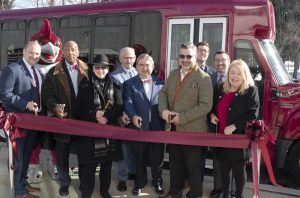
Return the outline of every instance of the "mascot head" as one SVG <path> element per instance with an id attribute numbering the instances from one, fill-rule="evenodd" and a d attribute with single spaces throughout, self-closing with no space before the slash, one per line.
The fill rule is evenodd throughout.
<path id="1" fill-rule="evenodd" d="M 39 32 L 32 36 L 33 37 L 29 40 L 35 41 L 33 40 L 37 40 L 41 46 L 41 54 L 39 64 L 44 65 L 48 65 L 56 63 L 60 61 L 62 56 L 62 43 L 59 37 L 56 36 L 52 31 L 50 22 L 46 19 L 45 19 Z"/>

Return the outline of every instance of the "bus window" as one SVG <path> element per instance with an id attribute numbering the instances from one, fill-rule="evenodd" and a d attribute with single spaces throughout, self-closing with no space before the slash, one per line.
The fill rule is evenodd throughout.
<path id="1" fill-rule="evenodd" d="M 249 67 L 251 73 L 255 83 L 258 89 L 260 102 L 259 119 L 262 118 L 263 97 L 264 87 L 264 74 L 263 70 L 258 63 L 252 44 L 248 41 L 243 40 L 239 40 L 235 42 L 234 47 L 234 59 L 241 59 L 245 61 Z"/>
<path id="2" fill-rule="evenodd" d="M 137 13 L 134 17 L 134 21 L 133 19 L 134 24 L 133 37 L 133 44 L 138 44 L 144 46 L 147 52 L 148 53 L 153 57 L 155 65 L 156 66 L 155 70 L 156 72 L 159 68 L 159 64 L 158 66 L 159 61 L 160 51 L 161 29 L 161 25 L 162 21 L 161 16 L 159 12 L 145 12 L 141 13 Z"/>
<path id="3" fill-rule="evenodd" d="M 226 35 L 227 27 L 227 17 L 194 17 L 196 18 L 172 19 L 169 20 L 168 39 L 167 69 L 167 74 L 172 70 L 178 67 L 177 57 L 178 55 L 179 45 L 184 42 L 203 41 L 207 41 L 210 45 L 210 50 L 212 55 L 218 50 L 222 49 L 225 50 Z M 213 66 L 213 56 L 209 56 L 207 63 L 208 65 Z"/>
<path id="4" fill-rule="evenodd" d="M 227 23 L 226 25 L 227 18 L 225 17 L 216 17 L 212 18 L 200 18 L 199 27 L 199 41 L 205 41 L 209 43 L 210 47 L 210 54 L 211 54 L 208 58 L 206 64 L 213 67 L 214 63 L 214 59 L 213 55 L 216 51 L 221 50 L 225 50 L 226 35 L 226 31 Z"/>
<path id="5" fill-rule="evenodd" d="M 2 28 L 1 37 L 1 66 L 0 70 L 3 70 L 4 67 L 9 64 L 13 62 L 14 62 L 21 57 L 22 57 L 22 54 L 23 48 L 25 44 L 26 25 L 24 20 L 19 20 L 21 21 L 11 21 L 2 23 L 2 25 L 1 30 Z"/>
<path id="6" fill-rule="evenodd" d="M 277 81 L 280 85 L 284 85 L 288 83 L 292 83 L 293 82 L 279 54 L 273 42 L 269 40 L 263 40 L 259 42 L 266 55 L 272 71 L 277 80 Z"/>
<path id="7" fill-rule="evenodd" d="M 95 23 L 95 28 L 94 32 L 95 32 L 93 41 L 94 49 L 94 53 L 93 58 L 98 55 L 102 53 L 108 56 L 110 62 L 116 66 L 119 62 L 118 56 L 120 49 L 126 46 L 129 46 L 130 38 L 130 18 L 128 14 L 122 14 L 108 15 L 100 15 L 96 16 Z"/>
<path id="8" fill-rule="evenodd" d="M 80 51 L 86 51 L 89 52 L 90 44 L 91 20 L 89 16 L 76 16 L 74 17 L 65 17 L 60 20 L 59 27 L 59 36 L 64 44 L 66 41 L 73 40 L 77 43 Z M 79 58 L 85 62 L 88 62 L 88 53 L 83 53 L 81 52 Z"/>
<path id="9" fill-rule="evenodd" d="M 169 20 L 168 33 L 168 44 L 167 65 L 167 70 L 166 74 L 168 75 L 172 70 L 177 68 L 178 66 L 178 59 L 180 43 L 181 44 L 185 42 L 193 42 L 194 28 L 194 19 L 190 19 L 186 18 L 188 19 L 171 19 Z"/>

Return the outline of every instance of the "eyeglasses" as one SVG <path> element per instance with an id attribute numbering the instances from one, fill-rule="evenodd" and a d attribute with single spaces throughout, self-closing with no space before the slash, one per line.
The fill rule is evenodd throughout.
<path id="1" fill-rule="evenodd" d="M 180 60 L 181 59 L 186 59 L 184 58 L 190 59 L 194 56 L 190 55 L 179 55 Z"/>
<path id="2" fill-rule="evenodd" d="M 96 70 L 101 70 L 99 69 L 105 70 L 103 69 L 108 69 L 108 66 L 102 65 L 104 66 L 94 66 L 92 67 Z"/>
<path id="3" fill-rule="evenodd" d="M 227 61 L 227 59 L 215 59 L 215 62 L 222 62 L 223 63 Z"/>
<path id="4" fill-rule="evenodd" d="M 209 53 L 209 50 L 203 49 L 197 49 L 198 52 L 205 53 Z"/>

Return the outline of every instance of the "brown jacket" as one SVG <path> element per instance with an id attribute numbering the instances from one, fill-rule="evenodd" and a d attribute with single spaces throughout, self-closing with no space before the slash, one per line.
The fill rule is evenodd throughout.
<path id="1" fill-rule="evenodd" d="M 75 117 L 75 104 L 76 96 L 72 94 L 71 88 L 66 74 L 67 70 L 65 60 L 63 60 L 54 67 L 50 69 L 46 76 L 44 90 L 44 96 L 43 100 L 46 106 L 48 111 L 50 112 L 55 116 L 54 108 L 56 104 L 66 104 L 64 109 L 67 114 L 65 118 L 74 119 Z M 77 87 L 82 79 L 87 76 L 87 71 L 88 69 L 87 64 L 77 58 L 78 72 Z M 65 142 L 70 142 L 70 135 L 59 134 L 55 134 L 54 137 L 57 140 Z"/>
<path id="2" fill-rule="evenodd" d="M 180 69 L 173 70 L 170 74 L 165 84 L 161 90 L 159 96 L 159 104 L 158 106 L 160 114 L 162 114 L 163 110 L 167 110 L 174 111 L 179 113 L 180 124 L 176 128 L 177 131 L 186 131 L 203 132 L 207 131 L 207 115 L 210 111 L 212 107 L 213 97 L 213 90 L 210 77 L 203 71 L 197 66 L 196 66 L 183 86 L 182 90 L 178 96 L 173 110 L 173 101 L 175 93 L 177 79 L 180 72 Z"/>

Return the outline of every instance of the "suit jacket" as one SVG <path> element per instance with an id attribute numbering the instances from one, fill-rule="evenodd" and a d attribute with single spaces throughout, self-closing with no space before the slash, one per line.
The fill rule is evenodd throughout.
<path id="1" fill-rule="evenodd" d="M 126 70 L 121 66 L 120 66 L 113 72 L 112 72 L 110 76 L 113 82 L 114 82 L 118 85 L 120 86 L 121 92 L 122 94 L 123 90 L 123 85 L 124 81 L 129 80 L 130 78 L 130 77 Z M 133 74 L 135 77 L 137 74 L 137 72 L 135 68 L 132 68 Z"/>
<path id="2" fill-rule="evenodd" d="M 216 71 L 210 74 L 210 75 L 212 82 L 213 87 L 215 87 L 217 84 L 218 78 L 218 74 Z"/>
<path id="3" fill-rule="evenodd" d="M 215 71 L 216 73 L 216 70 L 215 69 L 211 67 L 206 64 L 205 63 L 204 70 L 207 74 L 211 76 Z"/>
<path id="4" fill-rule="evenodd" d="M 257 118 L 259 110 L 259 102 L 258 89 L 254 86 L 250 86 L 244 94 L 236 93 L 232 101 L 229 106 L 227 113 L 227 117 L 226 126 L 233 124 L 238 128 L 232 134 L 243 134 L 245 133 L 244 129 L 246 125 L 247 121 L 253 120 Z M 248 152 L 244 149 L 222 148 L 222 154 L 229 159 L 233 160 L 242 159 L 248 159 Z M 218 116 L 216 109 L 221 99 L 224 94 L 222 86 L 223 84 L 219 85 L 221 86 L 216 86 L 214 90 L 214 103 L 212 111 Z"/>
<path id="5" fill-rule="evenodd" d="M 213 90 L 211 82 L 210 76 L 198 67 L 197 65 L 185 83 L 181 93 L 178 98 L 174 109 L 172 109 L 174 94 L 175 96 L 176 80 L 179 79 L 180 81 L 180 69 L 176 69 L 171 72 L 165 84 L 161 90 L 159 96 L 159 105 L 158 105 L 160 114 L 165 110 L 171 110 L 179 113 L 180 124 L 176 128 L 177 131 L 186 131 L 203 132 L 207 131 L 207 113 L 209 113 L 212 107 Z"/>
<path id="6" fill-rule="evenodd" d="M 60 63 L 50 69 L 46 76 L 44 93 L 43 95 L 43 99 L 46 105 L 48 111 L 55 115 L 54 111 L 53 111 L 56 104 L 66 104 L 64 109 L 67 114 L 65 118 L 74 119 L 75 115 L 76 97 L 73 88 L 72 82 L 70 82 L 69 77 L 68 71 L 66 67 L 65 60 L 62 60 Z M 87 72 L 88 68 L 86 64 L 82 61 L 78 59 L 77 62 L 78 67 L 78 71 L 77 86 L 85 76 L 87 78 Z M 57 140 L 65 142 L 70 142 L 70 136 L 62 134 L 55 134 L 54 137 Z"/>
<path id="7" fill-rule="evenodd" d="M 29 113 L 33 113 L 26 109 L 27 103 L 30 101 L 35 101 L 37 96 L 36 95 L 34 79 L 31 75 L 30 72 L 22 59 L 5 67 L 0 78 L 0 101 L 2 101 L 6 111 L 11 112 Z M 41 71 L 38 67 L 34 67 L 38 70 L 37 75 L 41 75 L 42 85 L 43 86 L 44 77 Z"/>
<path id="8" fill-rule="evenodd" d="M 162 81 L 155 77 L 152 77 L 152 92 L 150 101 L 147 96 L 144 88 L 143 83 L 139 75 L 138 75 L 124 82 L 123 89 L 124 87 L 123 97 L 124 99 L 125 111 L 131 119 L 136 115 L 141 117 L 143 121 L 142 122 L 142 130 L 164 130 L 164 122 L 161 118 L 158 111 L 158 98 L 159 92 L 163 86 L 163 81 Z M 151 118 L 149 118 L 149 111 L 151 111 Z M 150 126 L 150 120 L 151 122 L 151 129 Z"/>

